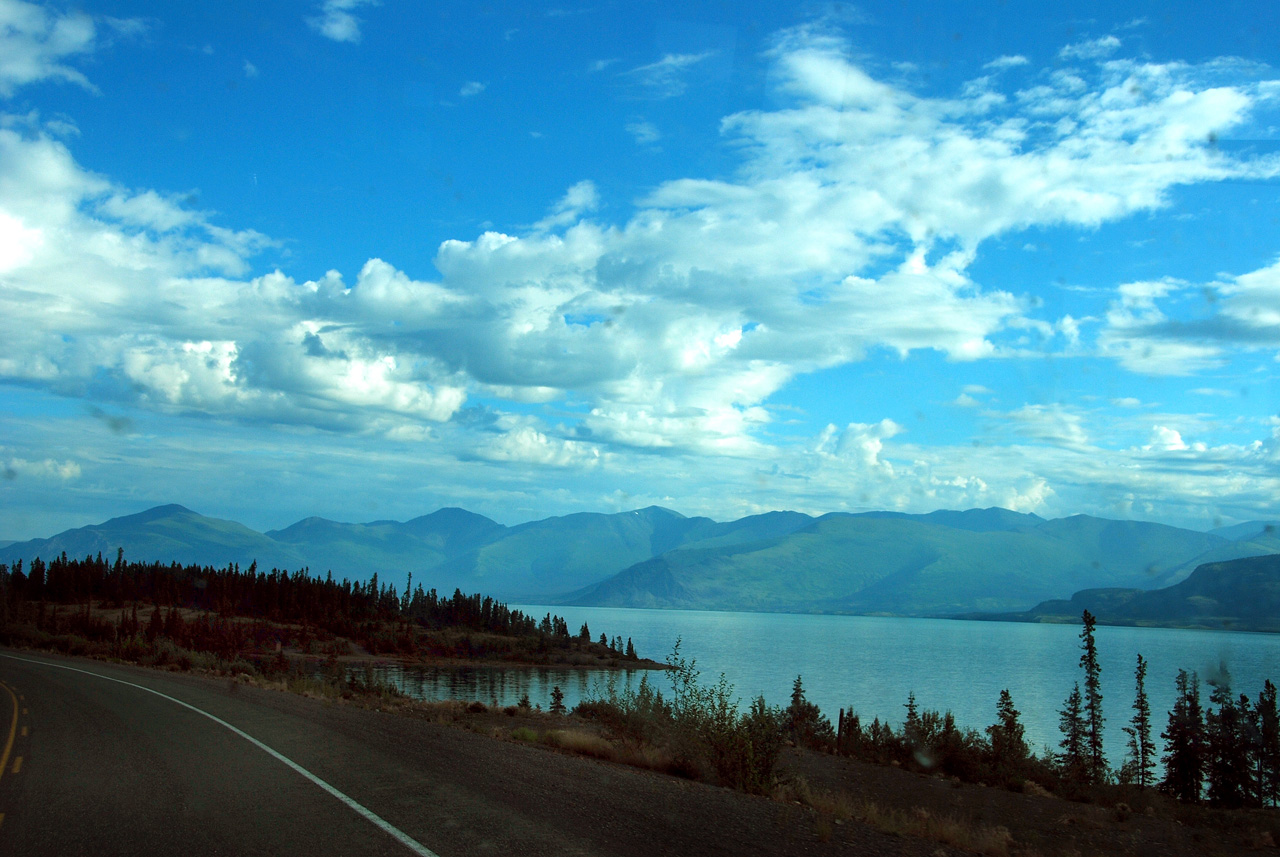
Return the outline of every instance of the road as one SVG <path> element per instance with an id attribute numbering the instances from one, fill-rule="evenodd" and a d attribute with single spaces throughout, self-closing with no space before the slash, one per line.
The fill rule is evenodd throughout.
<path id="1" fill-rule="evenodd" d="M 607 763 L 581 759 L 399 715 L 256 688 L 231 681 L 0 648 L 0 854 L 23 855 L 286 855 L 570 855 L 933 854 L 937 843 L 899 839 L 851 823 L 837 828 L 829 842 L 819 842 L 810 813 L 802 808 Z"/>

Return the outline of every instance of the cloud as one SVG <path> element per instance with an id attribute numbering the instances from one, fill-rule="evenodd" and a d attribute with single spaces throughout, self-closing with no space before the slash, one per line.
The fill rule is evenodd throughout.
<path id="1" fill-rule="evenodd" d="M 999 71 L 1030 64 L 1030 62 L 1025 56 L 1017 55 L 1004 55 L 985 64 L 982 68 L 990 70 Z"/>
<path id="2" fill-rule="evenodd" d="M 74 83 L 92 91 L 94 87 L 83 74 L 65 63 L 68 58 L 91 52 L 95 46 L 95 26 L 92 18 L 82 13 L 55 14 L 40 6 L 20 0 L 0 0 L 0 96 L 9 97 L 18 87 L 45 80 L 55 80 Z"/>
<path id="3" fill-rule="evenodd" d="M 1106 314 L 1106 326 L 1098 338 L 1102 353 L 1115 358 L 1131 370 L 1148 374 L 1187 375 L 1222 366 L 1231 353 L 1265 350 L 1280 354 L 1280 260 L 1260 269 L 1197 287 L 1181 281 L 1127 283 L 1120 286 Z"/>
<path id="4" fill-rule="evenodd" d="M 1063 47 L 1059 52 L 1058 57 L 1064 59 L 1078 59 L 1091 60 L 1100 59 L 1111 55 L 1121 47 L 1121 40 L 1114 36 L 1108 35 L 1094 40 L 1087 40 Z"/>
<path id="5" fill-rule="evenodd" d="M 319 9 L 320 15 L 306 19 L 307 25 L 325 37 L 338 42 L 358 43 L 361 39 L 360 20 L 352 11 L 366 5 L 377 5 L 378 0 L 324 0 Z"/>
<path id="6" fill-rule="evenodd" d="M 481 82 L 473 81 L 468 81 L 462 85 L 459 91 L 459 96 L 465 98 L 474 96 L 483 92 L 486 88 L 486 84 Z"/>
<path id="7" fill-rule="evenodd" d="M 1089 229 L 1164 207 L 1179 185 L 1274 175 L 1273 161 L 1209 147 L 1205 132 L 1242 126 L 1263 102 L 1261 84 L 1222 85 L 1194 66 L 1119 59 L 1066 76 L 1044 73 L 1033 88 L 1003 92 L 992 82 L 947 96 L 925 96 L 878 79 L 855 61 L 848 43 L 824 30 L 801 28 L 779 35 L 770 53 L 773 106 L 725 116 L 720 132 L 740 162 L 715 178 L 685 176 L 658 183 L 625 210 L 588 178 L 569 186 L 535 223 L 444 241 L 429 279 L 413 275 L 373 252 L 358 272 L 249 273 L 268 237 L 221 226 L 186 195 L 125 187 L 79 165 L 67 145 L 44 131 L 0 126 L 0 377 L 10 384 L 172 418 L 198 414 L 247 428 L 285 424 L 353 437 L 433 446 L 433 459 L 610 471 L 610 458 L 683 482 L 691 460 L 707 456 L 742 484 L 804 482 L 809 503 L 848 503 L 840 479 L 854 473 L 874 501 L 894 507 L 970 502 L 1032 508 L 1066 496 L 1107 430 L 1069 407 L 1003 402 L 996 449 L 934 451 L 911 446 L 900 423 L 870 418 L 807 440 L 779 435 L 776 400 L 793 379 L 882 352 L 932 351 L 953 362 L 1020 356 L 1028 329 L 1078 346 L 1084 319 L 1038 320 L 1031 300 L 981 283 L 973 265 L 984 242 L 1028 228 Z M 1175 310 L 1197 288 L 1173 279 L 1122 284 L 1102 321 L 1096 349 L 1136 371 L 1192 371 L 1219 361 L 1232 342 L 1269 343 L 1280 276 L 1264 269 L 1214 284 L 1217 327 L 1192 330 Z M 707 55 L 673 55 L 633 78 L 666 88 Z M 973 407 L 989 389 L 967 386 L 955 403 Z M 1116 461 L 1154 454 L 1136 437 Z M 539 402 L 555 417 L 509 421 Z M 479 401 L 496 414 L 490 426 L 470 422 Z"/>
<path id="8" fill-rule="evenodd" d="M 243 64 L 243 71 L 246 78 L 255 78 L 259 76 L 259 70 L 253 63 L 246 59 Z"/>
<path id="9" fill-rule="evenodd" d="M 50 458 L 34 461 L 15 457 L 0 459 L 4 464 L 0 470 L 5 481 L 11 481 L 21 478 L 31 478 L 50 481 L 65 482 L 77 479 L 81 476 L 81 466 L 73 460 L 60 461 Z"/>
<path id="10" fill-rule="evenodd" d="M 686 71 L 716 54 L 715 50 L 693 54 L 667 54 L 657 61 L 631 69 L 623 74 L 647 92 L 650 97 L 661 99 L 673 98 L 683 94 L 687 90 Z"/>
<path id="11" fill-rule="evenodd" d="M 625 127 L 626 131 L 632 135 L 638 145 L 649 146 L 657 143 L 661 138 L 661 134 L 656 125 L 647 121 L 636 120 L 628 123 Z"/>

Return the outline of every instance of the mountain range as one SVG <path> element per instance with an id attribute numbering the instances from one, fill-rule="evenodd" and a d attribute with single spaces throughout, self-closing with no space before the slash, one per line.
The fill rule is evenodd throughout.
<path id="1" fill-rule="evenodd" d="M 0 546 L 0 562 L 100 554 L 111 559 L 121 547 L 129 559 L 206 565 L 249 564 L 366 580 L 374 574 L 400 587 L 410 571 L 416 582 L 448 593 L 455 587 L 511 601 L 602 606 L 913 615 L 952 615 L 979 612 L 1026 611 L 1041 602 L 1086 589 L 1152 590 L 1182 582 L 1201 564 L 1280 553 L 1276 523 L 1248 522 L 1207 533 L 1150 523 L 1077 516 L 1051 520 L 998 508 L 913 514 L 890 512 L 814 516 L 782 510 L 722 523 L 654 507 L 613 514 L 582 513 L 506 526 L 460 508 L 447 508 L 404 522 L 343 523 L 314 517 L 262 534 L 236 522 L 203 516 L 173 504 L 34 540 Z"/>

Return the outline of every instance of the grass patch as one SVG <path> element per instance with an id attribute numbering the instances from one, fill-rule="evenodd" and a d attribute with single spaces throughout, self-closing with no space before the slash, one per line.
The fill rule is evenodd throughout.
<path id="1" fill-rule="evenodd" d="M 777 785 L 771 795 L 773 799 L 784 802 L 796 802 L 815 810 L 815 832 L 820 841 L 828 841 L 832 832 L 832 825 L 851 820 L 864 823 L 888 834 L 919 837 L 991 857 L 1009 857 L 1015 842 L 1007 828 L 963 821 L 951 816 L 933 814 L 919 806 L 908 811 L 883 807 L 872 801 L 860 800 L 846 793 L 813 788 L 801 776 Z"/>

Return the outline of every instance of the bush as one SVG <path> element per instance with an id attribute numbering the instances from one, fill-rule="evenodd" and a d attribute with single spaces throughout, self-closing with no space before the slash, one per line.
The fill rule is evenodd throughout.
<path id="1" fill-rule="evenodd" d="M 714 777 L 720 784 L 756 793 L 766 793 L 772 788 L 776 764 L 783 742 L 781 713 L 758 698 L 744 714 L 739 711 L 739 701 L 733 695 L 733 687 L 723 675 L 715 686 L 701 686 L 695 664 L 680 657 L 678 640 L 668 660 L 672 690 L 669 702 L 643 678 L 638 688 L 618 693 L 612 681 L 595 699 L 585 700 L 574 709 L 575 715 L 596 719 L 617 737 L 638 746 L 647 745 L 658 750 L 670 772 L 693 777 Z"/>

